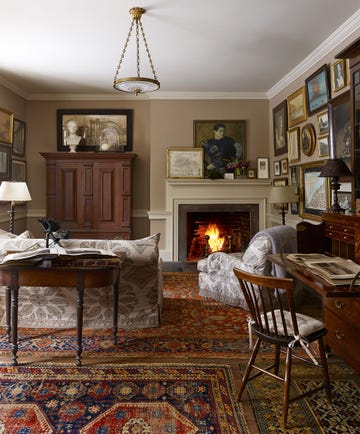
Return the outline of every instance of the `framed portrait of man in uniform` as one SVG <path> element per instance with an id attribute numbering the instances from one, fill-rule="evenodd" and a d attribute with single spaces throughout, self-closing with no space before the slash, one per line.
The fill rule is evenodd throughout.
<path id="1" fill-rule="evenodd" d="M 204 178 L 223 178 L 227 170 L 226 166 L 229 161 L 245 161 L 246 157 L 247 131 L 247 122 L 244 120 L 195 120 L 193 124 L 194 136 L 194 147 L 202 148 L 204 152 Z"/>

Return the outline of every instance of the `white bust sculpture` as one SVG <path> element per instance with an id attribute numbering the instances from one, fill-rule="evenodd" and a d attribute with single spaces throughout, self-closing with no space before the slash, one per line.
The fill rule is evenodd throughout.
<path id="1" fill-rule="evenodd" d="M 81 137 L 81 136 L 76 133 L 78 128 L 76 121 L 72 120 L 70 120 L 65 123 L 64 136 L 64 145 L 70 147 L 70 152 L 76 152 L 76 148 L 79 143 L 80 143 Z"/>

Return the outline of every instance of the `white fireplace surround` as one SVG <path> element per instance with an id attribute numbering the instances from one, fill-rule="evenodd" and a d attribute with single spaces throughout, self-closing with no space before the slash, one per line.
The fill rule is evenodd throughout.
<path id="1" fill-rule="evenodd" d="M 257 204 L 259 211 L 258 222 L 259 220 L 259 230 L 265 229 L 266 225 L 266 211 L 267 199 L 270 189 L 270 180 L 252 179 L 237 179 L 233 180 L 227 179 L 216 180 L 204 179 L 166 179 L 166 212 L 161 215 L 158 213 L 149 212 L 149 218 L 155 220 L 165 220 L 165 249 L 159 252 L 164 261 L 178 261 L 178 241 L 179 205 L 186 204 Z"/>

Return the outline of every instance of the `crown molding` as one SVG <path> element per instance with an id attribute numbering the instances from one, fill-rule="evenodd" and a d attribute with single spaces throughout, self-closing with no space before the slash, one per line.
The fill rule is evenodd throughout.
<path id="1" fill-rule="evenodd" d="M 159 91 L 155 93 L 149 98 L 156 100 L 162 99 L 183 100 L 187 99 L 188 100 L 227 100 L 260 99 L 267 99 L 267 96 L 265 92 L 187 92 L 175 91 L 171 92 L 165 91 Z"/>
<path id="2" fill-rule="evenodd" d="M 266 93 L 267 98 L 270 99 L 274 97 L 303 74 L 307 72 L 314 64 L 318 62 L 333 50 L 347 38 L 353 35 L 356 31 L 358 32 L 360 28 L 360 9 L 354 14 L 334 32 L 308 56 L 269 90 Z M 353 36 L 359 37 L 358 34 Z"/>
<path id="3" fill-rule="evenodd" d="M 27 100 L 29 100 L 29 94 L 27 94 L 24 90 L 13 84 L 13 83 L 2 76 L 0 74 L 0 85 L 4 86 L 5 87 L 9 90 L 13 92 L 23 98 Z"/>

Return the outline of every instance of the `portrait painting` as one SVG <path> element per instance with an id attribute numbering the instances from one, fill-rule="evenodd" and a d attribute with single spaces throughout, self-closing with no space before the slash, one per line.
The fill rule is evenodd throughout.
<path id="1" fill-rule="evenodd" d="M 308 114 L 311 115 L 325 108 L 327 105 L 330 99 L 328 72 L 328 68 L 326 64 L 325 64 L 305 80 L 306 88 L 307 106 Z"/>
<path id="2" fill-rule="evenodd" d="M 288 151 L 287 136 L 287 106 L 285 100 L 273 109 L 273 125 L 274 147 L 274 155 L 277 156 L 285 153 Z"/>
<path id="3" fill-rule="evenodd" d="M 342 89 L 347 85 L 346 59 L 340 59 L 335 62 L 331 64 L 330 74 L 331 78 L 331 86 L 332 92 L 337 92 Z"/>
<path id="4" fill-rule="evenodd" d="M 204 168 L 204 174 L 205 178 L 224 178 L 224 175 L 227 171 L 226 165 L 230 160 L 245 161 L 246 157 L 247 131 L 247 122 L 244 120 L 195 120 L 193 125 L 194 133 L 194 147 L 203 148 Z"/>
<path id="5" fill-rule="evenodd" d="M 76 151 L 92 151 L 128 152 L 132 151 L 133 129 L 133 110 L 105 109 L 59 109 L 57 112 L 57 151 L 69 151 L 70 146 L 75 146 Z"/>
<path id="6" fill-rule="evenodd" d="M 288 122 L 289 127 L 292 127 L 306 120 L 307 119 L 305 99 L 305 87 L 303 86 L 287 98 Z"/>

